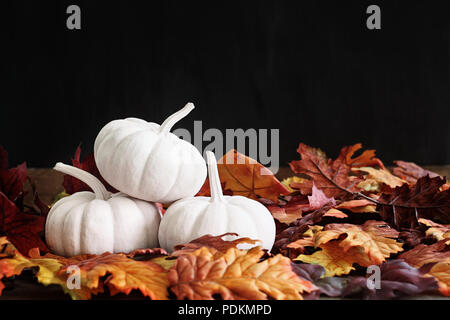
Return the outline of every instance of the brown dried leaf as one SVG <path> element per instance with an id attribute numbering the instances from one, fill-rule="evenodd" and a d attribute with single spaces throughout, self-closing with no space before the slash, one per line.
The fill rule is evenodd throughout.
<path id="1" fill-rule="evenodd" d="M 233 240 L 223 240 L 224 237 L 230 238 L 230 237 L 234 238 L 239 235 L 236 233 L 225 233 L 225 234 L 214 236 L 208 234 L 201 237 L 193 240 L 186 244 L 179 244 L 174 247 L 175 251 L 170 256 L 177 256 L 193 252 L 202 247 L 207 247 L 213 250 L 216 250 L 220 252 L 225 252 L 231 248 L 237 248 L 238 245 L 243 244 L 254 245 L 260 243 L 260 240 L 253 240 L 247 237 L 240 238 Z"/>
<path id="2" fill-rule="evenodd" d="M 415 184 L 419 178 L 429 175 L 431 178 L 440 176 L 438 174 L 428 170 L 426 170 L 416 164 L 412 162 L 407 162 L 399 160 L 393 162 L 398 166 L 393 169 L 393 173 L 397 176 L 411 184 Z"/>
<path id="3" fill-rule="evenodd" d="M 301 142 L 297 151 L 301 155 L 301 160 L 294 161 L 290 162 L 290 167 L 294 173 L 298 173 L 305 174 L 311 178 L 311 180 L 297 184 L 291 183 L 291 187 L 299 189 L 302 194 L 311 194 L 313 184 L 323 191 L 327 197 L 332 197 L 336 199 L 346 198 L 348 194 L 331 183 L 329 179 L 333 181 L 340 186 L 352 191 L 358 191 L 361 189 L 356 186 L 361 180 L 359 177 L 351 176 L 351 168 L 366 166 L 383 166 L 379 159 L 374 158 L 374 151 L 369 149 L 358 157 L 352 158 L 355 152 L 362 148 L 361 144 L 357 144 L 352 146 L 342 148 L 338 158 L 334 160 L 329 159 L 322 150 L 308 146 Z"/>
<path id="4" fill-rule="evenodd" d="M 439 177 L 430 178 L 429 175 L 418 179 L 417 183 L 413 186 L 406 184 L 396 188 L 391 193 L 383 193 L 377 200 L 384 204 L 379 207 L 379 211 L 383 219 L 393 225 L 400 227 L 411 228 L 418 224 L 418 218 L 424 218 L 443 223 L 450 223 L 450 189 L 445 191 L 440 191 L 440 187 L 445 184 L 445 180 Z"/>

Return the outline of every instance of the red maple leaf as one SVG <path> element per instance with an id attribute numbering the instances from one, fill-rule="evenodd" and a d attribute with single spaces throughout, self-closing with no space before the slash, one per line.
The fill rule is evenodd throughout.
<path id="1" fill-rule="evenodd" d="M 111 186 L 104 180 L 99 171 L 96 165 L 95 160 L 93 152 L 81 161 L 80 159 L 81 153 L 81 148 L 82 147 L 78 146 L 75 152 L 74 157 L 72 160 L 72 165 L 77 168 L 81 169 L 93 175 L 98 178 L 109 191 L 114 193 L 119 192 Z M 88 185 L 81 181 L 69 175 L 65 175 L 63 184 L 65 191 L 69 194 L 71 194 L 82 191 L 92 191 Z"/>

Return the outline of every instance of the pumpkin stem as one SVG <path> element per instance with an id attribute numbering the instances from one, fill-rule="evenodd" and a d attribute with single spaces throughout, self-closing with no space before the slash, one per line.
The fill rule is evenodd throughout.
<path id="1" fill-rule="evenodd" d="M 67 174 L 80 180 L 89 186 L 93 190 L 97 200 L 98 199 L 105 200 L 109 198 L 111 194 L 104 186 L 101 181 L 91 174 L 85 171 L 75 167 L 58 162 L 53 169 L 60 172 Z"/>
<path id="2" fill-rule="evenodd" d="M 223 200 L 223 193 L 219 176 L 217 167 L 217 163 L 216 158 L 213 152 L 209 151 L 206 151 L 207 162 L 208 166 L 208 173 L 210 187 L 211 199 L 213 201 Z"/>
<path id="3" fill-rule="evenodd" d="M 193 103 L 187 103 L 182 109 L 176 112 L 170 116 L 164 121 L 160 127 L 160 132 L 162 133 L 166 133 L 170 131 L 175 124 L 176 123 L 180 120 L 186 116 L 195 108 Z"/>

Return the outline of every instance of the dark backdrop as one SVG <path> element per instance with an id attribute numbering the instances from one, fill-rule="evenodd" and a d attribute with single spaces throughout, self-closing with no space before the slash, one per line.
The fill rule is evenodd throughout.
<path id="1" fill-rule="evenodd" d="M 376 148 L 379 156 L 388 162 L 399 158 L 425 164 L 450 164 L 449 60 L 450 28 L 449 10 L 438 2 L 418 1 L 155 1 L 29 1 L 14 0 L 1 2 L 2 36 L 1 43 L 2 67 L 0 144 L 8 150 L 13 163 L 26 160 L 29 166 L 51 166 L 57 161 L 68 161 L 79 143 L 83 143 L 85 153 L 91 151 L 96 134 L 105 123 L 116 118 L 134 116 L 158 122 L 188 101 L 194 101 L 198 109 L 179 125 L 191 129 L 193 120 L 203 120 L 203 128 L 281 128 L 281 164 L 298 157 L 295 150 L 300 141 L 322 148 L 332 156 L 336 155 L 341 146 L 359 142 L 370 148 Z M 382 29 L 373 31 L 366 29 L 366 7 L 374 3 L 380 5 L 382 12 Z M 69 4 L 78 4 L 82 11 L 82 30 L 72 31 L 66 28 L 66 9 Z"/>

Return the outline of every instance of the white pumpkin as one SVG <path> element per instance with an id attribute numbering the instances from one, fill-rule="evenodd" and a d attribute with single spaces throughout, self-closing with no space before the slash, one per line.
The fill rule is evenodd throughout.
<path id="1" fill-rule="evenodd" d="M 169 117 L 160 125 L 135 118 L 129 118 L 111 121 L 99 133 L 95 141 L 94 150 L 96 164 L 103 178 L 116 189 L 137 198 L 154 202 L 169 203 L 182 198 L 193 196 L 199 191 L 206 178 L 206 164 L 201 154 L 192 144 L 179 138 L 170 131 L 174 124 L 187 115 L 195 106 L 189 102 L 185 107 Z"/>
<path id="2" fill-rule="evenodd" d="M 54 169 L 75 177 L 89 185 L 94 192 L 83 191 L 75 193 L 56 202 L 52 207 L 47 217 L 45 231 L 46 241 L 51 250 L 58 255 L 67 256 L 72 256 L 80 254 L 100 254 L 104 252 L 128 252 L 140 248 L 151 248 L 158 247 L 158 230 L 161 218 L 161 213 L 155 204 L 132 198 L 121 193 L 111 194 L 96 177 L 80 169 L 60 163 L 57 163 Z"/>
<path id="3" fill-rule="evenodd" d="M 173 251 L 175 245 L 189 242 L 206 234 L 210 234 L 215 236 L 230 232 L 237 233 L 239 237 L 247 237 L 261 241 L 260 245 L 269 250 L 272 248 L 275 238 L 275 223 L 271 214 L 265 206 L 254 200 L 240 196 L 224 196 L 222 190 L 219 178 L 215 156 L 211 151 L 206 151 L 211 197 L 192 197 L 180 200 L 172 204 L 165 213 L 160 224 L 159 235 L 160 246 L 169 252 Z M 234 237 L 226 236 L 224 240 L 230 240 Z"/>

